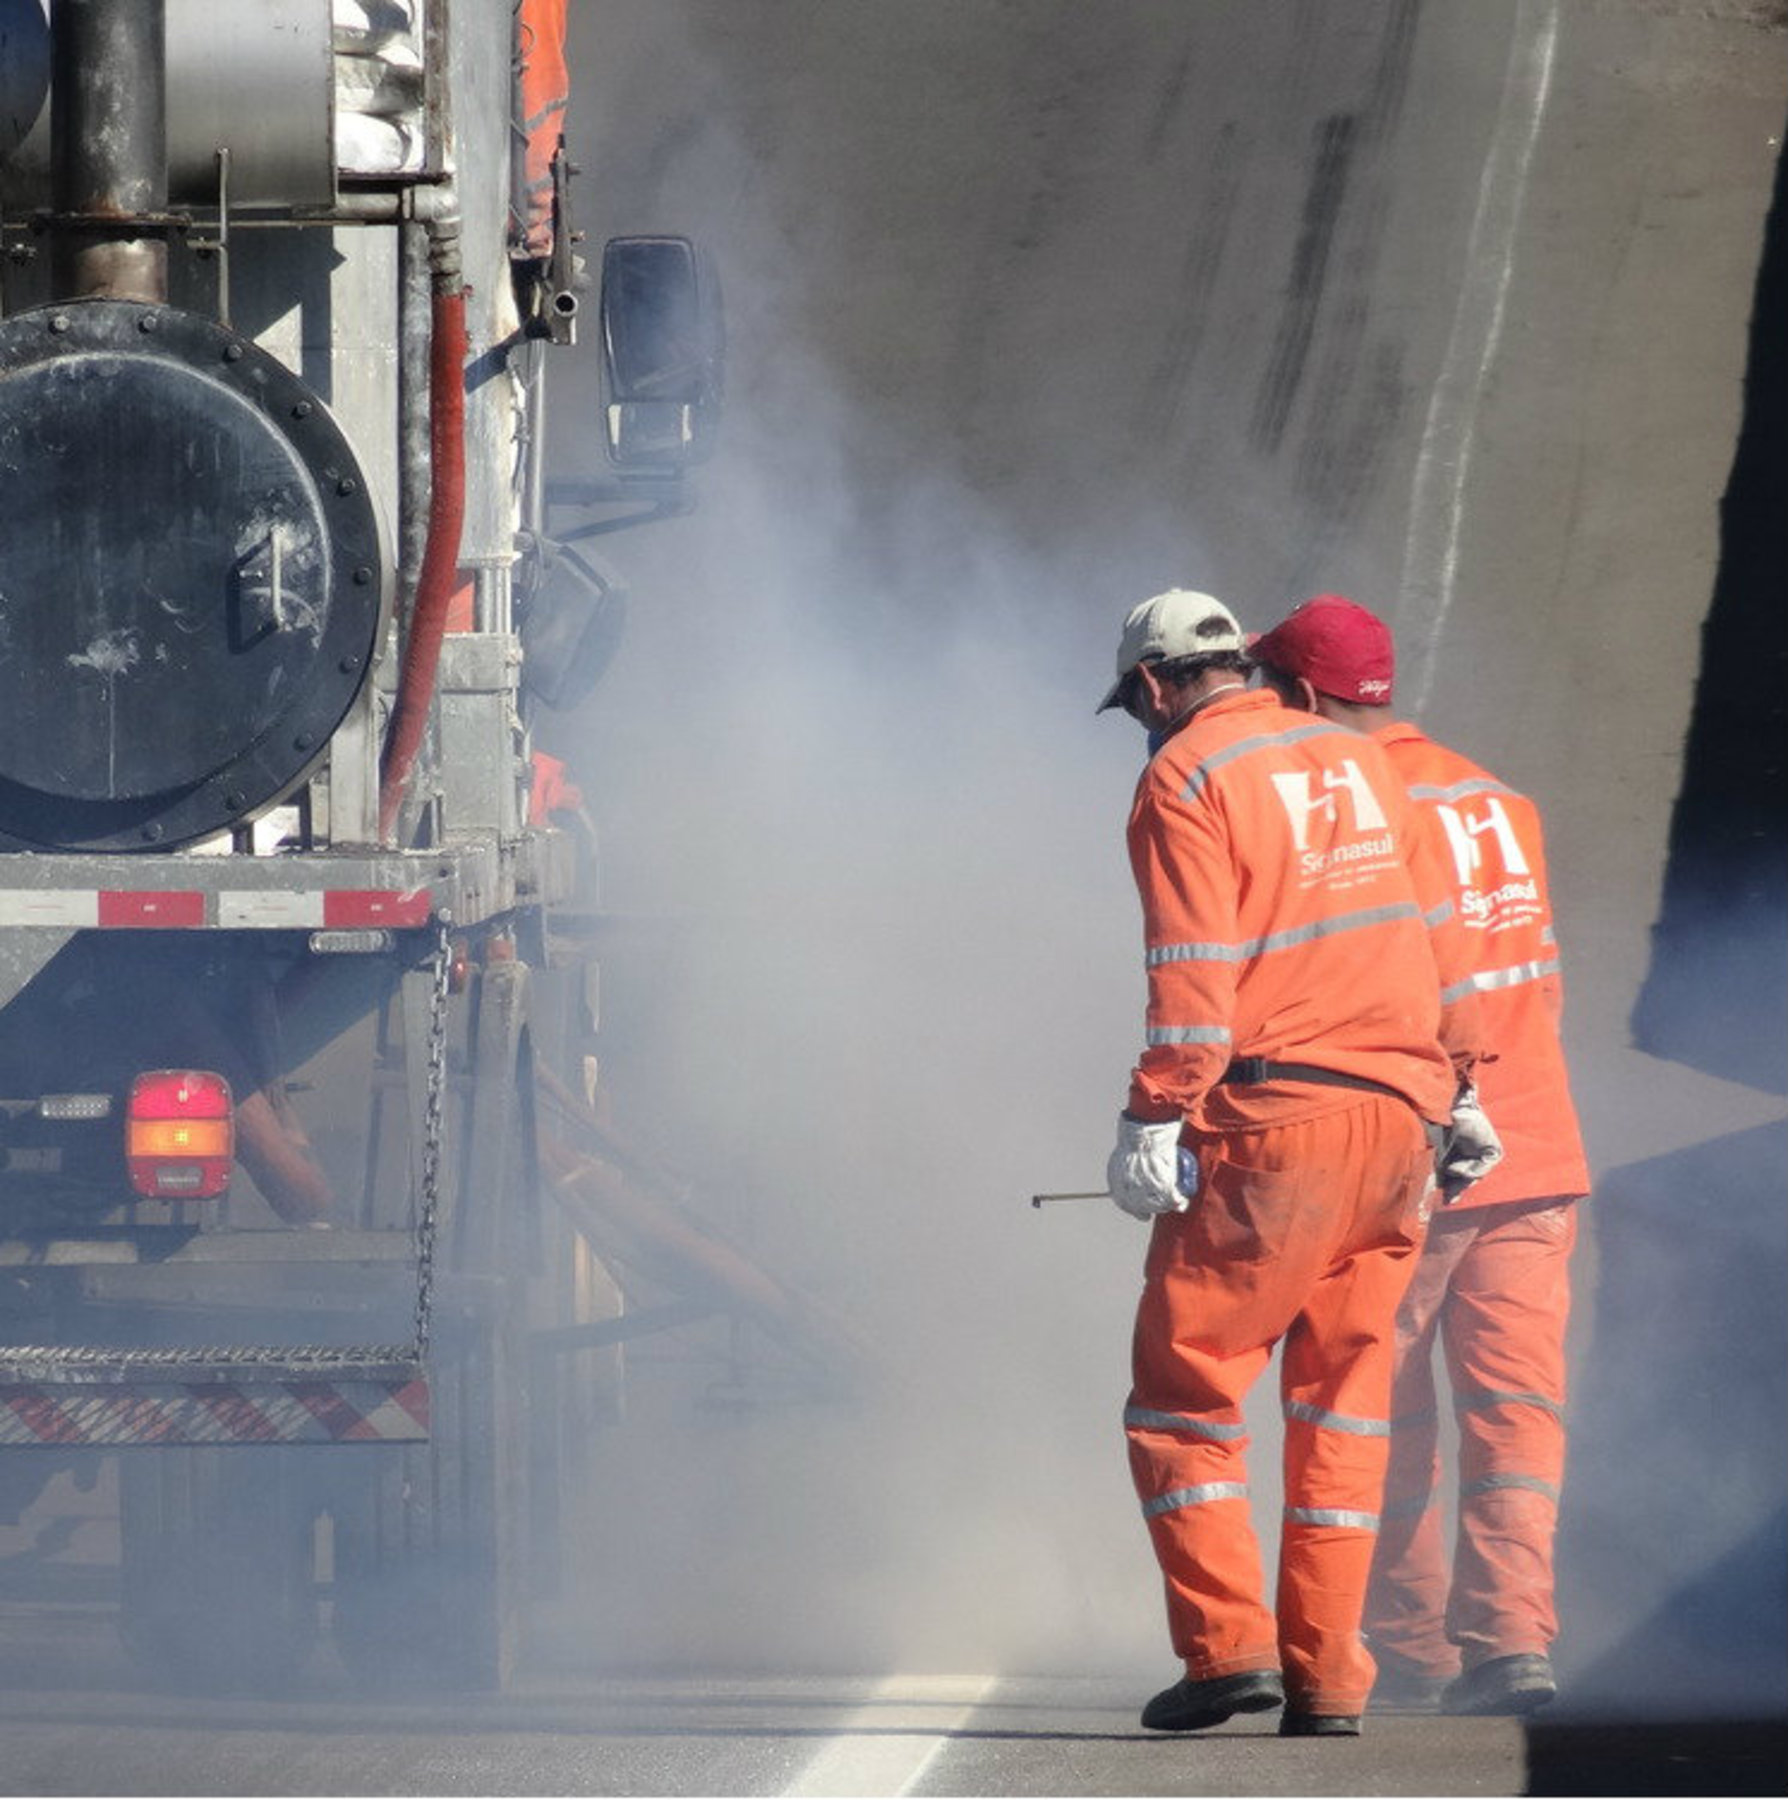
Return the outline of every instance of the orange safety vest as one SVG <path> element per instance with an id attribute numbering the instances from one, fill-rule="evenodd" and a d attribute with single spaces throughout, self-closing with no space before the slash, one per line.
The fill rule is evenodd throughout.
<path id="1" fill-rule="evenodd" d="M 1467 942 L 1484 1033 L 1484 1056 L 1474 1072 L 1480 1098 L 1502 1142 L 1503 1160 L 1454 1203 L 1462 1207 L 1588 1194 L 1589 1174 L 1559 1033 L 1564 1001 L 1538 806 L 1476 764 L 1401 721 L 1373 732 L 1444 850 Z"/>
<path id="2" fill-rule="evenodd" d="M 1352 729 L 1285 707 L 1269 689 L 1247 689 L 1210 700 L 1160 748 L 1139 780 L 1128 830 L 1130 856 L 1143 906 L 1149 993 L 1145 1050 L 1133 1074 L 1127 1110 L 1154 1122 L 1182 1115 L 1198 1128 L 1219 1131 L 1283 1124 L 1358 1103 L 1358 1092 L 1304 1083 L 1217 1084 L 1232 1059 L 1247 1057 L 1302 1063 L 1388 1085 L 1435 1123 L 1449 1118 L 1458 1078 L 1478 1054 L 1477 1006 L 1445 865 L 1379 745 Z"/>

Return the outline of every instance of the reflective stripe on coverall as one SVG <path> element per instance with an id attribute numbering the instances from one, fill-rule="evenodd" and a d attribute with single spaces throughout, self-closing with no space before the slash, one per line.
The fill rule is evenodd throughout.
<path id="1" fill-rule="evenodd" d="M 1473 1072 L 1480 1099 L 1504 1146 L 1504 1159 L 1448 1210 L 1587 1194 L 1590 1181 L 1560 1038 L 1562 988 L 1540 817 L 1534 804 L 1464 757 L 1428 739 L 1415 726 L 1400 722 L 1374 734 L 1429 827 L 1430 841 L 1444 856 L 1478 1005 L 1485 1056 Z"/>
<path id="2" fill-rule="evenodd" d="M 1399 1316 L 1393 1435 L 1384 1522 L 1365 1618 L 1370 1639 L 1440 1677 L 1494 1656 L 1547 1651 L 1556 1635 L 1552 1552 L 1565 1452 L 1565 1336 L 1569 1307 L 1568 1259 L 1577 1234 L 1573 1201 L 1588 1191 L 1589 1177 L 1559 1036 L 1562 995 L 1539 816 L 1531 801 L 1405 722 L 1375 733 L 1449 855 L 1479 998 L 1486 1054 L 1475 1072 L 1480 1096 L 1505 1145 L 1504 1161 L 1433 1222 L 1424 1254 Z M 1439 1444 L 1433 1357 L 1437 1338 L 1447 1366 L 1460 1437 L 1460 1506 L 1451 1578 L 1438 1500 Z"/>
<path id="3" fill-rule="evenodd" d="M 1149 995 L 1145 1051 L 1133 1075 L 1127 1109 L 1138 1120 L 1186 1118 L 1195 1126 L 1226 1130 L 1349 1105 L 1346 1090 L 1276 1082 L 1247 1089 L 1213 1085 L 1234 1056 L 1305 1062 L 1381 1083 L 1405 1095 L 1424 1117 L 1443 1124 L 1450 1116 L 1457 1070 L 1477 1055 L 1479 1002 L 1445 864 L 1379 747 L 1358 732 L 1286 709 L 1267 688 L 1222 695 L 1195 714 L 1153 757 L 1138 784 L 1128 831 L 1130 856 L 1143 907 Z"/>
<path id="4" fill-rule="evenodd" d="M 1128 1111 L 1145 1120 L 1183 1119 L 1202 1184 L 1189 1210 L 1155 1222 L 1135 1340 L 1135 1380 L 1126 1422 L 1134 1475 L 1164 1577 L 1172 1641 L 1194 1679 L 1254 1667 L 1283 1667 L 1292 1700 L 1306 1711 L 1359 1712 L 1374 1674 L 1358 1632 L 1384 1473 L 1394 1310 L 1414 1264 L 1431 1164 L 1420 1118 L 1448 1118 L 1459 1068 L 1475 1058 L 1476 996 L 1465 973 L 1445 878 L 1392 771 L 1369 738 L 1285 708 L 1268 689 L 1224 694 L 1201 709 L 1156 753 L 1139 782 L 1128 838 L 1144 915 L 1149 984 L 1147 1047 L 1132 1078 Z M 1239 1403 L 1284 1336 L 1289 1514 L 1281 1548 L 1277 1621 L 1266 1608 L 1247 1498 Z M 1409 1101 L 1284 1079 L 1242 1088 L 1219 1080 L 1234 1056 L 1301 1062 L 1384 1084 Z"/>
<path id="5" fill-rule="evenodd" d="M 1548 1650 L 1557 1634 L 1552 1553 L 1566 1445 L 1563 1418 L 1566 1384 L 1563 1324 L 1568 1311 L 1568 1257 L 1576 1236 L 1576 1206 L 1563 1203 L 1438 1212 L 1398 1317 L 1391 1451 L 1380 1536 L 1365 1616 L 1370 1641 L 1439 1677 L 1458 1673 L 1462 1648 L 1468 1661 Z M 1446 1359 L 1459 1438 L 1459 1530 L 1450 1581 L 1440 1498 L 1439 1422 L 1433 1356 L 1437 1336 Z"/>
<path id="6" fill-rule="evenodd" d="M 1360 1609 L 1378 1525 L 1388 1442 L 1392 1347 L 1388 1327 L 1419 1250 L 1433 1159 L 1417 1115 L 1398 1099 L 1354 1095 L 1344 1109 L 1283 1126 L 1206 1138 L 1199 1147 L 1200 1190 L 1186 1214 L 1166 1214 L 1154 1224 L 1134 1342 L 1134 1385 L 1125 1417 L 1132 1472 L 1165 1582 L 1171 1641 L 1194 1680 L 1250 1669 L 1283 1669 L 1288 1689 L 1305 1711 L 1362 1712 L 1375 1670 L 1359 1638 Z M 1264 1604 L 1260 1559 L 1248 1502 L 1242 1400 L 1284 1338 L 1281 1389 L 1285 1408 L 1284 1497 L 1277 1614 Z"/>

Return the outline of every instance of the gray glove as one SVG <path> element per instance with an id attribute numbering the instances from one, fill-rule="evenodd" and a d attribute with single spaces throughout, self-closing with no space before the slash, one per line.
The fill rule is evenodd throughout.
<path id="1" fill-rule="evenodd" d="M 1450 1204 L 1473 1183 L 1485 1176 L 1504 1154 L 1500 1139 L 1480 1104 L 1475 1088 L 1468 1084 L 1461 1089 L 1452 1109 L 1452 1121 L 1437 1158 L 1437 1174 L 1444 1204 Z"/>
<path id="2" fill-rule="evenodd" d="M 1185 1211 L 1196 1188 L 1196 1167 L 1190 1157 L 1182 1157 L 1179 1146 L 1181 1125 L 1178 1120 L 1155 1123 L 1135 1120 L 1126 1113 L 1119 1116 L 1117 1142 L 1106 1164 L 1108 1189 L 1114 1202 L 1129 1215 L 1144 1220 L 1172 1211 Z"/>

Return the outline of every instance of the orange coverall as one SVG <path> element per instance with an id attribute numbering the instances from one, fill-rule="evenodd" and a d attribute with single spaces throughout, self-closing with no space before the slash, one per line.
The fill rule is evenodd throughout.
<path id="1" fill-rule="evenodd" d="M 1146 1049 L 1133 1075 L 1127 1110 L 1140 1120 L 1184 1119 L 1183 1141 L 1196 1152 L 1201 1183 L 1188 1211 L 1155 1220 L 1134 1339 L 1134 1381 L 1125 1420 L 1132 1470 L 1165 1584 L 1171 1638 L 1192 1679 L 1282 1667 L 1292 1702 L 1309 1713 L 1361 1712 L 1375 1671 L 1358 1634 L 1389 1443 L 1392 1319 L 1421 1244 L 1433 1168 L 1424 1122 L 1449 1118 L 1460 1065 L 1475 1056 L 1475 1009 L 1445 870 L 1381 750 L 1366 736 L 1285 708 L 1269 690 L 1254 688 L 1209 701 L 1154 756 L 1139 782 L 1129 826 L 1129 850 L 1143 906 L 1149 986 Z M 1266 1606 L 1247 1496 L 1242 1398 L 1284 1338 L 1285 1505 L 1276 1614 Z M 1224 1080 L 1236 1057 L 1311 1065 L 1368 1085 L 1349 1087 L 1298 1079 Z"/>
<path id="2" fill-rule="evenodd" d="M 1559 1036 L 1562 995 L 1539 817 L 1533 803 L 1404 722 L 1374 734 L 1448 851 L 1478 999 L 1485 1054 L 1474 1073 L 1480 1097 L 1504 1144 L 1505 1158 L 1434 1221 L 1399 1316 L 1390 1466 L 1366 1618 L 1369 1640 L 1438 1678 L 1496 1656 L 1547 1652 L 1556 1634 L 1552 1552 L 1565 1450 L 1565 1332 L 1569 1303 L 1568 1260 L 1576 1234 L 1575 1200 L 1588 1193 L 1589 1177 Z M 1445 1356 L 1459 1433 L 1459 1518 L 1451 1581 L 1437 1496 L 1441 1463 L 1433 1353 L 1437 1335 Z"/>

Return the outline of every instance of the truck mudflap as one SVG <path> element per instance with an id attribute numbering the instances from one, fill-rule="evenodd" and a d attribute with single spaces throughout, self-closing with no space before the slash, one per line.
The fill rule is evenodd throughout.
<path id="1" fill-rule="evenodd" d="M 108 1447 L 245 1444 L 405 1443 L 426 1441 L 429 1434 L 429 1387 L 420 1361 L 397 1352 L 382 1360 L 236 1350 L 223 1357 L 159 1357 L 138 1353 L 12 1348 L 0 1353 L 0 1446 Z"/>

